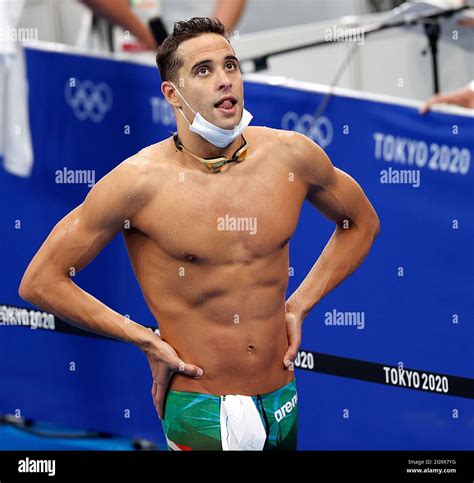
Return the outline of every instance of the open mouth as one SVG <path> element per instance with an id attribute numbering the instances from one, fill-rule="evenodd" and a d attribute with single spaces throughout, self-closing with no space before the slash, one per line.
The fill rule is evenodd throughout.
<path id="1" fill-rule="evenodd" d="M 225 113 L 234 113 L 236 110 L 237 99 L 233 98 L 227 98 L 215 104 L 214 103 L 214 107 Z"/>

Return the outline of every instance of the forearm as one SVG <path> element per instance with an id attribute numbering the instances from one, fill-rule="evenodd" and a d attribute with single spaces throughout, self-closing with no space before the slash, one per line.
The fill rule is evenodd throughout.
<path id="1" fill-rule="evenodd" d="M 34 305 L 57 316 L 69 324 L 91 332 L 122 341 L 131 343 L 143 350 L 147 350 L 157 336 L 152 331 L 120 314 L 111 309 L 73 283 L 71 279 L 67 277 L 55 282 L 45 280 L 32 283 L 26 288 L 20 288 L 20 295 Z"/>
<path id="2" fill-rule="evenodd" d="M 363 228 L 355 226 L 349 229 L 344 229 L 338 226 L 316 262 L 308 274 L 298 288 L 287 301 L 287 310 L 298 314 L 304 319 L 313 307 L 324 297 L 354 272 L 366 257 L 375 238 L 378 230 L 375 225 L 369 225 Z"/>
<path id="3" fill-rule="evenodd" d="M 156 43 L 150 28 L 141 21 L 133 12 L 130 8 L 128 0 L 82 0 L 86 5 L 99 15 L 106 18 L 111 22 L 120 26 L 125 30 L 130 32 L 146 45 L 149 49 L 153 50 L 157 48 Z"/>
<path id="4" fill-rule="evenodd" d="M 213 14 L 211 16 L 219 19 L 224 25 L 227 31 L 231 32 L 233 31 L 241 16 L 243 10 L 246 4 L 246 0 L 219 0 L 217 4 Z"/>

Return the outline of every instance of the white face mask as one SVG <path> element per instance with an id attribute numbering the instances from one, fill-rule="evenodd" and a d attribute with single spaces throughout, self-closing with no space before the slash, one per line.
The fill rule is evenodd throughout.
<path id="1" fill-rule="evenodd" d="M 194 132 L 202 137 L 212 144 L 218 147 L 223 148 L 227 146 L 238 137 L 249 124 L 253 117 L 251 113 L 244 108 L 240 122 L 232 129 L 223 129 L 209 122 L 198 112 L 194 111 L 181 94 L 172 81 L 171 83 L 179 95 L 192 112 L 196 115 L 195 116 L 192 125 L 179 107 L 178 110 L 188 123 L 190 131 Z"/>

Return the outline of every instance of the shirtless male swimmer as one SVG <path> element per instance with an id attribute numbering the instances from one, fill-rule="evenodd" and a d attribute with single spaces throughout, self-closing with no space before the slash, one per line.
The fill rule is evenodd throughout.
<path id="1" fill-rule="evenodd" d="M 348 175 L 334 167 L 322 149 L 301 133 L 248 125 L 252 114 L 244 109 L 242 72 L 221 22 L 211 18 L 196 18 L 176 23 L 173 31 L 159 48 L 157 62 L 162 78 L 161 91 L 176 115 L 177 134 L 148 147 L 118 165 L 92 188 L 83 202 L 56 225 L 31 262 L 22 279 L 19 294 L 24 299 L 78 327 L 136 345 L 145 353 L 153 375 L 152 397 L 165 431 L 169 450 L 296 449 L 297 431 L 297 398 L 293 367 L 301 339 L 302 322 L 314 305 L 352 273 L 365 258 L 379 230 L 379 218 L 358 184 Z M 74 284 L 69 275 L 71 266 L 78 272 L 91 262 L 116 234 L 122 230 L 131 262 L 145 300 L 159 323 L 160 336 L 117 313 Z M 289 271 L 289 241 L 296 228 L 304 199 L 337 224 L 333 235 L 301 285 L 285 303 Z"/>

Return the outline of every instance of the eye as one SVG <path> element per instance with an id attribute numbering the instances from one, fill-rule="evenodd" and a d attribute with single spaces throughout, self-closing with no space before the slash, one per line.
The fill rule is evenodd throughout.
<path id="1" fill-rule="evenodd" d="M 226 65 L 226 67 L 234 68 L 234 69 L 236 68 L 236 64 L 233 62 L 228 62 Z"/>
<path id="2" fill-rule="evenodd" d="M 198 74 L 204 73 L 201 71 L 207 71 L 209 70 L 208 67 L 202 66 L 204 67 L 200 67 L 197 71 L 197 75 Z"/>

